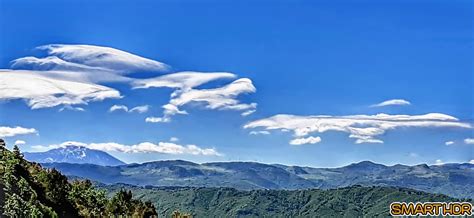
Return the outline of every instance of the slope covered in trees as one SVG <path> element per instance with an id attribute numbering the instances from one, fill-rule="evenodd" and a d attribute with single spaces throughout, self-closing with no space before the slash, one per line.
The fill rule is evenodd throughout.
<path id="1" fill-rule="evenodd" d="M 260 190 L 244 191 L 231 188 L 203 188 L 181 187 L 142 187 L 120 184 L 121 185 L 104 186 L 111 195 L 125 188 L 131 190 L 138 199 L 152 201 L 158 209 L 158 216 L 168 217 L 175 210 L 184 211 L 196 217 L 389 217 L 389 204 L 396 201 L 416 202 L 439 201 L 473 201 L 469 199 L 456 199 L 440 194 L 432 194 L 405 188 L 385 187 L 368 187 L 356 186 L 326 190 L 317 189 L 295 190 Z"/>
<path id="2" fill-rule="evenodd" d="M 0 138 L 0 216 L 4 215 L 11 217 L 75 217 L 108 216 L 127 215 L 137 217 L 148 217 L 156 215 L 156 211 L 152 203 L 133 199 L 132 191 L 119 190 L 108 200 L 105 191 L 94 188 L 89 180 L 68 182 L 67 177 L 63 175 L 58 171 L 54 169 L 44 169 L 39 164 L 26 161 L 17 146 L 14 146 L 13 152 L 6 149 L 5 142 Z"/>

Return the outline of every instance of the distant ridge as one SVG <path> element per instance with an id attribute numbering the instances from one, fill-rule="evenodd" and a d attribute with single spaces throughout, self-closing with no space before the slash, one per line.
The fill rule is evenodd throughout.
<path id="1" fill-rule="evenodd" d="M 142 186 L 170 186 L 203 187 L 229 187 L 244 190 L 267 189 L 285 189 L 292 190 L 299 189 L 318 188 L 325 189 L 345 187 L 354 185 L 373 186 L 394 186 L 414 189 L 427 192 L 444 194 L 454 197 L 461 197 L 474 198 L 474 165 L 467 163 L 462 164 L 428 165 L 424 164 L 412 166 L 401 165 L 387 166 L 367 161 L 352 164 L 344 167 L 334 168 L 319 168 L 265 164 L 253 162 L 217 162 L 200 164 L 179 160 L 172 160 L 168 161 L 157 161 L 138 164 L 131 164 L 112 167 L 108 166 L 70 164 L 66 163 L 48 163 L 43 166 L 57 169 L 68 176 L 76 176 L 107 184 L 121 183 Z"/>
<path id="2" fill-rule="evenodd" d="M 59 162 L 64 163 L 87 164 L 94 164 L 104 166 L 114 166 L 127 164 L 107 153 L 99 150 L 90 149 L 82 146 L 67 146 L 65 147 L 53 149 L 45 152 L 25 152 L 24 156 L 26 160 L 42 163 L 52 163 Z"/>

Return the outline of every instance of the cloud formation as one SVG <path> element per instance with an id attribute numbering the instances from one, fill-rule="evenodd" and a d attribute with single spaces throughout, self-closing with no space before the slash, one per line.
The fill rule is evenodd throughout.
<path id="1" fill-rule="evenodd" d="M 248 123 L 244 127 L 245 129 L 262 128 L 266 130 L 279 130 L 284 131 L 289 130 L 294 132 L 295 138 L 299 138 L 304 137 L 312 133 L 322 133 L 328 131 L 336 131 L 348 133 L 350 138 L 356 139 L 355 144 L 366 143 L 384 143 L 377 136 L 383 135 L 386 131 L 402 128 L 466 128 L 470 129 L 473 127 L 468 123 L 461 122 L 456 118 L 448 115 L 437 113 L 431 113 L 422 115 L 390 115 L 386 114 L 368 115 L 331 116 L 322 115 L 312 116 L 302 116 L 283 114 L 276 115 L 271 117 L 253 121 Z"/>
<path id="2" fill-rule="evenodd" d="M 72 63 L 94 68 L 108 69 L 122 74 L 126 74 L 136 72 L 158 71 L 159 72 L 168 71 L 170 67 L 163 63 L 142 57 L 120 50 L 113 48 L 100 46 L 86 45 L 75 45 L 55 44 L 51 44 L 38 47 L 36 48 L 38 49 L 47 51 L 49 55 L 58 57 L 63 60 Z"/>
<path id="3" fill-rule="evenodd" d="M 297 138 L 290 141 L 290 144 L 293 145 L 311 144 L 315 144 L 321 142 L 321 138 L 320 137 L 316 137 L 310 136 L 311 137 L 303 138 Z"/>
<path id="4" fill-rule="evenodd" d="M 144 113 L 148 112 L 148 111 L 150 107 L 149 105 L 143 105 L 134 107 L 130 109 L 127 106 L 123 105 L 114 105 L 110 107 L 109 112 L 112 112 L 121 110 L 125 112 L 132 113 Z"/>
<path id="5" fill-rule="evenodd" d="M 36 134 L 38 133 L 36 129 L 32 128 L 26 128 L 17 126 L 15 127 L 0 126 L 0 138 L 12 137 L 18 135 L 32 134 Z"/>
<path id="6" fill-rule="evenodd" d="M 0 100 L 5 100 L 22 99 L 26 101 L 28 105 L 33 109 L 52 107 L 60 105 L 67 105 L 86 104 L 90 101 L 101 101 L 108 98 L 121 98 L 120 93 L 118 91 L 108 87 L 92 83 L 65 80 L 61 79 L 56 79 L 51 77 L 45 76 L 40 73 L 34 71 L 18 70 L 0 70 Z"/>
<path id="7" fill-rule="evenodd" d="M 381 107 L 395 105 L 408 105 L 412 104 L 408 101 L 403 99 L 390 99 L 392 100 L 387 100 L 377 104 L 371 105 L 371 107 Z"/>
<path id="8" fill-rule="evenodd" d="M 198 155 L 211 156 L 220 156 L 222 155 L 213 148 L 201 148 L 197 146 L 192 144 L 188 145 L 181 145 L 171 142 L 158 142 L 160 143 L 142 142 L 137 144 L 131 145 L 126 145 L 113 142 L 99 143 L 86 143 L 74 141 L 67 141 L 60 144 L 56 144 L 44 146 L 40 145 L 32 146 L 33 149 L 40 150 L 47 150 L 57 148 L 63 148 L 67 146 L 80 146 L 92 149 L 104 151 L 109 151 L 125 153 L 149 153 L 176 154 Z"/>
<path id="9" fill-rule="evenodd" d="M 24 99 L 32 109 L 54 107 L 60 105 L 66 106 L 59 111 L 68 110 L 83 111 L 83 108 L 74 107 L 70 105 L 85 104 L 91 101 L 101 101 L 108 98 L 121 98 L 120 93 L 114 89 L 101 84 L 106 83 L 129 83 L 133 89 L 162 88 L 170 88 L 175 90 L 170 97 L 170 102 L 162 106 L 164 111 L 162 117 L 149 117 L 146 122 L 170 122 L 172 115 L 188 113 L 179 107 L 186 105 L 200 105 L 207 109 L 242 111 L 242 116 L 246 116 L 256 111 L 256 103 L 242 103 L 237 99 L 238 95 L 255 92 L 255 88 L 250 79 L 246 78 L 237 79 L 236 75 L 228 72 L 197 72 L 189 71 L 170 73 L 170 67 L 163 63 L 113 48 L 89 45 L 77 45 L 51 44 L 38 47 L 36 49 L 45 51 L 48 56 L 44 57 L 22 57 L 11 62 L 11 69 L 5 70 L 0 70 L 0 88 L 5 91 L 0 94 L 0 100 Z M 214 81 L 223 79 L 236 79 L 229 84 L 215 88 L 205 89 L 199 89 L 198 86 Z M 111 111 L 120 110 L 143 113 L 148 111 L 148 106 L 142 106 L 129 109 L 128 107 L 119 105 L 111 108 Z M 128 76 L 134 73 L 149 73 L 150 78 L 139 79 Z M 33 90 L 42 90 L 37 93 Z M 156 76 L 157 72 L 161 76 Z"/>
<path id="10" fill-rule="evenodd" d="M 46 51 L 48 57 L 22 57 L 11 62 L 11 69 L 0 70 L 0 100 L 24 99 L 32 109 L 54 107 L 60 105 L 67 106 L 59 110 L 70 110 L 83 111 L 83 108 L 73 107 L 69 105 L 86 104 L 91 101 L 101 101 L 108 98 L 117 98 L 121 97 L 118 90 L 99 84 L 105 82 L 125 82 L 130 83 L 136 79 L 124 76 L 136 72 L 164 72 L 169 70 L 169 66 L 163 63 L 142 57 L 123 51 L 114 48 L 88 45 L 74 45 L 52 44 L 38 47 L 36 49 Z M 145 108 L 136 108 L 136 112 L 141 112 Z"/>

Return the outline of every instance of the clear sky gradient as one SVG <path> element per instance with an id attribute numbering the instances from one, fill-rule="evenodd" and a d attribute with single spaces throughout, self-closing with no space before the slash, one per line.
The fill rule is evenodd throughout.
<path id="1" fill-rule="evenodd" d="M 144 121 L 148 117 L 159 117 L 163 115 L 162 105 L 168 104 L 173 88 L 131 89 L 129 84 L 108 82 L 99 84 L 118 90 L 123 97 L 119 99 L 107 99 L 75 105 L 86 111 L 60 110 L 64 105 L 33 109 L 22 99 L 0 99 L 0 126 L 34 128 L 38 134 L 18 134 L 4 138 L 11 144 L 18 140 L 26 141 L 21 146 L 24 151 L 37 151 L 40 146 L 57 145 L 67 141 L 75 141 L 87 144 L 112 142 L 128 146 L 144 142 L 159 143 L 172 143 L 179 146 L 194 145 L 203 149 L 209 148 L 221 155 L 185 154 L 173 154 L 164 152 L 130 153 L 117 150 L 109 152 L 125 162 L 140 162 L 168 159 L 182 159 L 199 162 L 220 161 L 251 161 L 324 167 L 334 167 L 365 160 L 388 164 L 406 164 L 454 162 L 468 162 L 474 159 L 473 129 L 431 125 L 427 127 L 401 127 L 389 128 L 374 137 L 384 143 L 355 143 L 357 138 L 351 138 L 349 130 L 313 132 L 301 137 L 292 131 L 268 130 L 264 127 L 244 128 L 247 123 L 281 114 L 307 116 L 327 115 L 337 117 L 356 115 L 374 115 L 382 113 L 393 115 L 422 115 L 430 113 L 445 114 L 459 119 L 455 122 L 473 126 L 474 117 L 473 14 L 473 2 L 469 0 L 437 1 L 420 0 L 354 1 L 177 1 L 171 0 L 155 1 L 42 1 L 2 0 L 0 4 L 0 69 L 11 69 L 11 60 L 29 56 L 45 57 L 35 47 L 51 44 L 77 44 L 110 47 L 163 63 L 173 67 L 166 74 L 184 71 L 213 72 L 229 72 L 235 74 L 236 78 L 218 80 L 199 86 L 199 90 L 220 87 L 240 78 L 249 78 L 257 92 L 239 95 L 236 99 L 243 104 L 257 103 L 256 111 L 248 116 L 241 116 L 242 110 L 226 110 L 210 109 L 198 104 L 183 105 L 180 109 L 187 111 L 187 115 L 175 114 L 170 122 L 150 123 Z M 113 105 L 125 105 L 130 108 L 149 104 L 149 110 L 143 114 L 119 110 L 108 112 Z M 375 105 L 391 99 L 402 99 L 409 103 L 396 102 L 388 105 Z M 289 143 L 296 138 L 308 140 L 306 144 L 296 145 Z M 250 134 L 251 131 L 267 131 L 271 134 Z M 143 72 L 135 77 L 150 78 Z M 309 136 L 320 139 L 309 142 Z"/>

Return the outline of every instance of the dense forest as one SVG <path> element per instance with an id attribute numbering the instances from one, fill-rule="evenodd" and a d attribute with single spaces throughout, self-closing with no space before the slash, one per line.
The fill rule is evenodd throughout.
<path id="1" fill-rule="evenodd" d="M 136 198 L 153 202 L 157 209 L 158 217 L 168 217 L 174 210 L 185 211 L 189 213 L 194 217 L 390 217 L 389 204 L 395 201 L 422 202 L 435 201 L 439 202 L 462 201 L 473 201 L 469 199 L 456 199 L 440 194 L 433 194 L 406 188 L 390 187 L 371 187 L 355 186 L 328 190 L 314 189 L 292 190 L 255 190 L 247 191 L 228 188 L 159 187 L 141 187 L 121 184 L 101 186 L 108 190 L 108 194 L 112 196 L 117 192 L 124 189 L 132 190 Z"/>
<path id="2" fill-rule="evenodd" d="M 81 217 L 116 216 L 120 215 L 138 217 L 152 217 L 157 215 L 154 205 L 149 202 L 145 202 L 134 199 L 131 191 L 119 190 L 112 196 L 108 199 L 105 191 L 96 189 L 89 180 L 76 180 L 69 183 L 66 176 L 54 169 L 45 169 L 39 164 L 26 161 L 20 151 L 17 145 L 14 146 L 13 151 L 9 151 L 6 147 L 4 140 L 0 139 L 0 216 L 17 217 Z"/>

